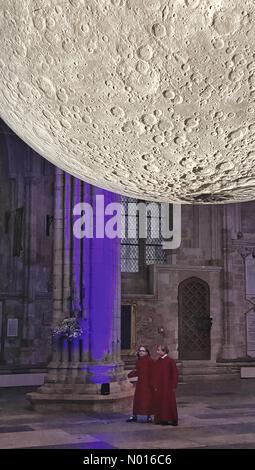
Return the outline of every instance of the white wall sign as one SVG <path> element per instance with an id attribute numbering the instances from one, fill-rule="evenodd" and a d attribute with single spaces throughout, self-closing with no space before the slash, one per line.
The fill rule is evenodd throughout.
<path id="1" fill-rule="evenodd" d="M 17 337 L 18 335 L 18 319 L 16 318 L 12 318 L 14 319 L 8 319 L 7 322 L 7 337 Z"/>
<path id="2" fill-rule="evenodd" d="M 246 324 L 247 328 L 247 355 L 251 357 L 255 357 L 255 309 L 251 309 L 247 314 Z"/>
<path id="3" fill-rule="evenodd" d="M 252 302 L 255 303 L 255 259 L 251 253 L 250 255 L 246 256 L 245 261 L 245 271 L 246 291 L 246 298 Z"/>

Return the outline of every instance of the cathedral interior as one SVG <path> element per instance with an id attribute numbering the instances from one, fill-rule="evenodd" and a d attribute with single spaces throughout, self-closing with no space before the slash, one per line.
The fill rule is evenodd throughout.
<path id="1" fill-rule="evenodd" d="M 193 367 L 202 374 L 228 374 L 239 375 L 241 367 L 250 366 L 255 359 L 254 315 L 255 291 L 255 230 L 254 201 L 246 203 L 211 205 L 181 205 L 181 245 L 175 249 L 162 249 L 162 239 L 150 235 L 145 238 L 138 238 L 135 233 L 131 238 L 122 237 L 119 256 L 115 261 L 115 268 L 119 272 L 121 285 L 115 288 L 115 293 L 109 291 L 109 297 L 116 295 L 117 289 L 121 296 L 120 319 L 120 330 L 117 334 L 121 358 L 127 367 L 134 357 L 138 344 L 146 344 L 153 352 L 160 341 L 169 345 L 171 356 L 177 360 L 181 376 L 192 375 Z M 68 317 L 75 303 L 84 303 L 84 311 L 89 309 L 89 302 L 99 302 L 96 298 L 88 300 L 89 282 L 95 282 L 90 271 L 81 265 L 94 264 L 96 277 L 103 276 L 95 256 L 88 240 L 83 241 L 83 252 L 70 232 L 72 223 L 72 203 L 82 197 L 87 200 L 101 193 L 99 189 L 86 184 L 56 168 L 30 148 L 1 121 L 0 140 L 1 162 L 0 251 L 1 266 L 0 289 L 0 367 L 1 373 L 21 370 L 30 373 L 45 370 L 52 356 L 51 328 L 53 319 L 53 310 L 64 310 Z M 122 197 L 123 207 L 129 201 L 134 199 Z M 149 221 L 161 213 L 147 214 Z M 65 236 L 59 241 L 61 229 L 65 230 Z M 111 268 L 111 255 L 108 260 L 108 273 Z M 54 297 L 59 282 L 61 291 Z M 61 272 L 59 256 L 62 260 Z M 101 308 L 99 303 L 94 308 Z"/>
<path id="2" fill-rule="evenodd" d="M 213 387 L 224 395 L 224 387 L 239 383 L 241 379 L 252 380 L 255 374 L 255 202 L 180 206 L 181 222 L 180 246 L 173 249 L 163 249 L 161 234 L 156 239 L 151 232 L 144 238 L 138 238 L 136 228 L 131 238 L 123 236 L 121 240 L 109 239 L 75 238 L 72 232 L 74 204 L 84 201 L 94 204 L 97 196 L 103 196 L 108 203 L 121 202 L 124 207 L 135 200 L 100 189 L 82 181 L 55 167 L 21 140 L 2 120 L 0 130 L 0 259 L 1 263 L 0 286 L 0 390 L 9 392 L 11 397 L 15 390 L 24 389 L 27 393 L 24 399 L 37 414 L 58 411 L 94 413 L 123 413 L 130 409 L 134 386 L 126 379 L 128 371 L 134 367 L 136 351 L 139 345 L 146 344 L 155 358 L 157 344 L 167 344 L 178 367 L 180 384 L 191 386 L 194 403 L 198 399 L 197 388 Z M 63 319 L 79 316 L 83 334 L 71 341 L 61 338 L 54 338 L 53 327 L 58 328 Z M 148 224 L 163 217 L 156 204 L 147 217 Z M 170 224 L 175 225 L 174 206 L 169 205 Z M 245 388 L 238 389 L 238 394 L 249 393 L 251 381 Z M 135 213 L 132 227 L 137 227 L 139 220 Z M 68 443 L 63 441 L 63 447 L 68 449 Z M 135 447 L 134 440 L 127 445 Z M 3 447 L 10 445 L 3 440 Z"/>
<path id="3" fill-rule="evenodd" d="M 153 450 L 186 449 L 255 448 L 255 135 L 255 8 L 252 0 L 0 0 L 0 411 L 0 449 L 120 449 Z M 103 464 L 94 459 L 78 464 Z M 63 458 L 63 466 L 76 464 Z"/>

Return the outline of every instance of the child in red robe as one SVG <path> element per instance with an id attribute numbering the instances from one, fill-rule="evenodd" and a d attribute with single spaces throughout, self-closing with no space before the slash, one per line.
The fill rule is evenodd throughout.
<path id="1" fill-rule="evenodd" d="M 178 426 L 178 417 L 175 393 L 178 381 L 178 372 L 176 364 L 174 360 L 167 355 L 169 351 L 167 346 L 159 345 L 157 348 L 157 353 L 159 357 L 154 366 L 154 376 L 153 380 L 154 386 L 154 420 L 155 424 L 169 425 Z"/>
<path id="2" fill-rule="evenodd" d="M 128 374 L 129 378 L 138 376 L 138 379 L 135 391 L 133 405 L 133 415 L 127 419 L 127 422 L 137 422 L 137 415 L 147 415 L 147 422 L 152 422 L 151 414 L 153 413 L 153 396 L 152 377 L 153 367 L 154 361 L 150 358 L 150 353 L 147 347 L 141 346 L 138 350 L 137 354 L 138 358 L 136 362 L 136 369 Z"/>

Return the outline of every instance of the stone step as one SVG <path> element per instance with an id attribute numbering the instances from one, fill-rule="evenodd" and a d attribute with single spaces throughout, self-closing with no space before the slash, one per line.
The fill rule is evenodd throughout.
<path id="1" fill-rule="evenodd" d="M 241 365 L 240 375 L 241 373 L 241 378 L 255 378 L 255 367 L 253 366 L 246 366 L 242 367 Z"/>
<path id="2" fill-rule="evenodd" d="M 125 364 L 124 367 L 125 370 L 131 370 L 135 368 L 136 361 L 136 357 L 132 356 L 130 357 L 123 357 L 122 360 L 124 363 Z"/>
<path id="3" fill-rule="evenodd" d="M 219 364 L 214 361 L 210 360 L 179 360 L 178 363 L 185 367 L 188 366 L 198 367 L 205 366 L 214 366 L 216 363 L 217 365 Z M 227 364 L 222 364 L 225 365 Z M 221 365 L 220 363 L 219 365 Z"/>
<path id="4" fill-rule="evenodd" d="M 180 381 L 185 383 L 186 382 L 203 382 L 217 380 L 226 380 L 235 378 L 240 377 L 240 365 L 236 364 L 225 363 L 223 364 L 210 361 L 180 361 L 179 363 Z"/>
<path id="5" fill-rule="evenodd" d="M 218 367 L 204 368 L 200 367 L 202 368 L 180 368 L 181 373 L 184 375 L 203 375 L 220 374 L 225 374 L 230 373 L 239 372 L 240 368 L 224 367 Z"/>
<path id="6" fill-rule="evenodd" d="M 39 386 L 43 384 L 44 382 L 45 377 L 46 373 L 28 373 L 24 374 L 20 373 L 12 374 L 11 373 L 7 374 L 2 374 L 1 372 L 0 377 L 0 388 L 5 387 L 11 387 L 32 386 Z"/>
<path id="7" fill-rule="evenodd" d="M 240 376 L 240 374 L 227 374 L 223 376 L 222 374 L 214 374 L 202 375 L 196 374 L 198 375 L 194 375 L 180 376 L 180 383 L 184 383 L 197 382 L 205 383 L 209 381 L 215 381 L 219 380 L 222 381 L 224 377 L 224 381 L 227 380 L 232 380 Z"/>
<path id="8" fill-rule="evenodd" d="M 130 371 L 135 369 L 135 364 L 133 365 L 128 365 L 124 367 L 124 370 Z"/>
<path id="9" fill-rule="evenodd" d="M 225 364 L 217 363 L 210 361 L 177 361 L 177 365 L 179 372 L 179 376 L 180 382 L 198 382 L 200 381 L 205 382 L 208 380 L 213 380 L 232 379 L 240 376 L 240 365 L 236 364 Z M 125 370 L 129 371 L 135 368 L 135 359 L 133 362 L 129 361 L 125 363 Z"/>

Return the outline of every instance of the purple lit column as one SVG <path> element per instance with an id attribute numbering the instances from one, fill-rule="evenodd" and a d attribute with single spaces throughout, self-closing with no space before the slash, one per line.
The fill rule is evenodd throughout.
<path id="1" fill-rule="evenodd" d="M 69 317 L 70 313 L 70 306 L 71 284 L 71 274 L 72 260 L 71 256 L 72 238 L 72 232 L 71 215 L 72 211 L 71 196 L 71 177 L 68 173 L 64 173 L 64 222 L 63 229 L 64 227 L 63 246 L 63 287 L 62 310 L 62 317 Z M 61 382 L 69 381 L 69 377 L 67 376 L 67 372 L 69 364 L 69 344 L 67 339 L 62 339 L 62 345 L 61 364 L 59 372 L 59 377 Z"/>
<path id="2" fill-rule="evenodd" d="M 90 242 L 90 263 L 85 263 L 84 269 L 89 282 L 90 322 L 90 361 L 89 370 L 91 383 L 101 383 L 110 382 L 118 372 L 118 366 L 120 366 L 120 341 L 118 328 L 119 324 L 120 308 L 120 256 L 121 242 L 120 238 L 108 238 L 104 232 L 107 221 L 113 216 L 104 215 L 105 207 L 112 203 L 119 203 L 121 199 L 120 195 L 98 188 L 92 187 L 93 217 L 93 223 L 94 235 Z M 95 203 L 98 196 L 101 197 L 100 204 Z"/>
<path id="3" fill-rule="evenodd" d="M 106 236 L 105 231 L 106 223 L 116 214 L 105 215 L 105 211 L 109 204 L 121 202 L 121 197 L 114 193 L 94 187 L 56 169 L 54 269 L 55 288 L 54 293 L 54 325 L 60 323 L 62 319 L 70 315 L 70 306 L 80 313 L 79 319 L 83 330 L 82 338 L 69 341 L 62 339 L 56 340 L 54 359 L 54 366 L 59 356 L 58 373 L 58 381 L 67 383 L 100 384 L 113 381 L 122 377 L 122 363 L 120 357 L 120 286 L 121 280 L 120 257 L 121 241 L 119 237 L 110 238 Z M 90 205 L 93 211 L 91 232 L 92 236 L 79 239 L 74 236 L 72 229 L 75 218 L 72 214 L 74 206 L 80 202 L 84 202 Z M 98 197 L 102 199 L 98 205 Z"/>
<path id="4" fill-rule="evenodd" d="M 121 213 L 119 206 L 119 220 L 116 225 L 116 212 L 105 213 L 109 208 L 109 204 L 122 201 L 120 196 L 105 190 L 94 187 L 65 174 L 60 170 L 56 170 L 55 189 L 54 248 L 54 280 L 53 323 L 56 327 L 69 314 L 77 313 L 83 330 L 82 337 L 70 341 L 59 339 L 53 342 L 53 357 L 44 385 L 34 392 L 27 395 L 34 408 L 39 410 L 60 409 L 102 413 L 106 412 L 130 410 L 133 396 L 133 386 L 127 381 L 120 355 L 120 278 L 121 274 L 120 259 L 121 240 L 119 232 L 117 235 L 117 224 L 120 233 Z M 77 217 L 72 215 L 74 207 L 81 202 L 89 203 L 92 217 L 88 223 L 93 231 L 91 238 L 75 237 L 73 233 L 73 223 Z M 105 229 L 109 226 L 109 222 L 114 226 L 110 236 L 105 236 Z M 109 394 L 102 396 L 102 384 L 110 384 L 108 388 Z M 98 208 L 98 197 L 102 199 Z M 68 313 L 68 305 L 73 307 Z"/>
<path id="5" fill-rule="evenodd" d="M 71 281 L 71 297 L 72 307 L 75 314 L 79 315 L 81 322 L 83 317 L 83 313 L 81 309 L 82 305 L 82 299 L 81 280 L 82 276 L 81 265 L 81 240 L 78 239 L 72 236 L 72 257 L 71 274 L 72 272 Z M 76 382 L 79 374 L 80 356 L 80 339 L 76 338 L 71 342 L 70 367 L 71 371 L 70 382 Z M 82 196 L 81 191 L 82 182 L 76 178 L 72 178 L 72 208 L 81 201 Z"/>

